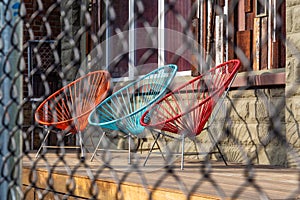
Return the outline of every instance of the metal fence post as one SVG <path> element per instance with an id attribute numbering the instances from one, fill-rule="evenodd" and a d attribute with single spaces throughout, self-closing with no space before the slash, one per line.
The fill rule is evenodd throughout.
<path id="1" fill-rule="evenodd" d="M 23 34 L 23 24 L 20 16 L 21 10 L 21 5 L 20 0 L 5 0 L 0 2 L 0 82 L 1 89 L 0 98 L 0 118 L 1 122 L 0 129 L 0 189 L 1 199 L 20 199 L 22 195 L 21 184 L 21 170 L 22 134 L 21 130 L 22 124 L 22 111 L 21 106 L 23 89 L 22 86 L 22 71 L 24 66 L 24 62 L 22 56 Z"/>

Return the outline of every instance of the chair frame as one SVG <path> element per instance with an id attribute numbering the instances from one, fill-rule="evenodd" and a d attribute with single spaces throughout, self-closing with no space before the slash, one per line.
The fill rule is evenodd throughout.
<path id="1" fill-rule="evenodd" d="M 157 101 L 164 96 L 168 87 L 171 83 L 177 71 L 177 66 L 171 64 L 160 67 L 141 77 L 116 91 L 109 97 L 99 104 L 90 114 L 89 118 L 89 122 L 91 125 L 98 126 L 112 130 L 119 131 L 124 134 L 128 137 L 128 163 L 131 164 L 131 137 L 136 137 L 144 131 L 145 127 L 140 124 L 140 118 L 145 110 L 151 105 Z M 121 108 L 117 109 L 121 114 L 118 116 L 109 113 L 111 118 L 106 121 L 102 120 L 98 121 L 99 120 L 96 115 L 97 110 L 106 109 L 103 107 L 111 103 L 113 105 L 120 101 L 119 98 L 124 104 Z M 155 77 L 159 75 L 165 71 L 163 70 L 168 70 L 171 72 L 164 75 L 165 79 L 160 79 L 166 81 L 160 85 L 150 81 L 149 77 L 153 76 Z M 131 105 L 139 104 L 135 99 L 136 94 L 139 97 L 145 95 L 155 95 L 155 97 L 142 101 L 141 105 L 137 108 Z M 104 136 L 102 136 L 99 141 L 92 155 L 91 162 L 99 149 L 100 144 Z M 105 111 L 110 110 L 114 110 L 109 105 Z M 129 93 L 131 97 L 123 95 L 124 93 L 128 94 Z M 151 88 L 154 84 L 157 88 Z M 158 92 L 154 89 L 159 89 Z M 125 109 L 124 114 L 122 109 Z M 103 135 L 108 134 L 103 132 Z"/>
<path id="2" fill-rule="evenodd" d="M 200 134 L 203 130 L 208 129 L 215 119 L 216 115 L 215 113 L 219 111 L 224 100 L 227 95 L 230 88 L 237 74 L 240 64 L 240 60 L 230 60 L 219 65 L 213 68 L 207 72 L 197 77 L 178 87 L 178 88 L 167 94 L 161 99 L 150 107 L 143 115 L 141 119 L 140 123 L 151 131 L 152 135 L 156 134 L 155 139 L 144 162 L 145 166 L 152 152 L 155 145 L 158 145 L 158 140 L 161 135 L 169 137 L 171 136 L 163 132 L 166 131 L 177 134 L 180 134 L 180 138 L 172 138 L 181 140 L 182 149 L 181 154 L 181 169 L 185 168 L 184 167 L 184 139 L 187 137 L 181 131 L 179 127 L 176 127 L 176 121 L 187 114 L 194 111 L 198 108 L 200 108 L 206 104 L 208 104 L 210 110 L 208 110 L 209 115 L 203 116 L 201 117 L 204 119 L 199 126 L 192 141 L 193 141 L 196 147 L 197 152 L 193 154 L 197 155 L 201 154 L 197 149 L 196 142 L 197 140 L 196 135 Z M 194 106 L 182 113 L 177 113 L 177 115 L 166 119 L 161 119 L 151 124 L 147 118 L 151 117 L 151 113 L 159 104 L 163 104 L 170 97 L 175 96 L 176 93 L 180 93 L 180 90 L 185 88 L 187 86 L 203 79 L 208 76 L 212 73 L 214 73 L 223 66 L 229 64 L 233 64 L 233 68 L 230 74 L 225 83 L 218 88 L 211 88 L 213 89 L 212 93 L 208 96 L 204 98 L 198 103 Z M 214 138 L 208 130 L 209 137 L 214 140 L 217 152 L 209 152 L 212 153 L 220 153 L 222 159 L 227 166 L 227 163 L 217 143 Z M 174 122 L 173 126 L 167 124 Z M 215 102 L 214 99 L 219 99 Z M 164 158 L 163 154 L 161 151 L 163 158 Z M 215 106 L 219 103 L 217 107 Z M 211 120 L 208 122 L 209 118 Z M 214 103 L 211 105 L 209 104 Z M 163 131 L 156 131 L 161 130 Z"/>
<path id="3" fill-rule="evenodd" d="M 105 99 L 107 95 L 110 88 L 110 75 L 107 71 L 101 70 L 97 70 L 89 73 L 73 81 L 55 92 L 45 99 L 38 107 L 35 112 L 35 119 L 37 123 L 43 126 L 47 131 L 45 136 L 35 156 L 37 158 L 43 148 L 59 148 L 59 146 L 47 146 L 46 142 L 49 135 L 52 130 L 48 127 L 54 127 L 64 132 L 63 137 L 78 133 L 79 139 L 79 146 L 68 146 L 68 148 L 81 148 L 81 159 L 85 159 L 84 144 L 83 146 L 82 132 L 88 124 L 88 117 L 90 113 L 99 103 Z M 96 82 L 100 84 L 104 83 L 104 86 L 100 85 L 92 90 L 86 91 L 86 86 L 80 83 L 86 80 L 91 80 Z M 96 97 L 92 103 L 88 103 L 88 92 L 92 93 L 91 97 Z M 58 102 L 65 102 L 59 107 L 58 111 L 54 106 L 49 105 L 49 101 L 53 104 L 54 101 L 55 106 L 59 105 Z M 66 115 L 70 116 L 70 118 L 63 118 L 59 119 L 58 115 L 63 115 L 65 110 Z M 51 113 L 51 117 L 45 115 L 50 109 L 55 109 L 56 111 Z M 70 101 L 75 103 L 76 105 L 72 106 L 70 105 Z M 85 105 L 79 106 L 77 105 L 78 101 L 79 102 Z M 85 92 L 84 94 L 80 94 L 80 92 Z M 65 98 L 69 101 L 65 101 L 64 97 Z M 59 132 L 53 131 L 57 134 Z M 76 86 L 80 86 L 77 89 Z M 67 95 L 68 92 L 71 95 Z M 83 98 L 79 100 L 77 98 Z M 98 77 L 97 75 L 102 75 Z M 75 114 L 79 113 L 79 115 Z"/>

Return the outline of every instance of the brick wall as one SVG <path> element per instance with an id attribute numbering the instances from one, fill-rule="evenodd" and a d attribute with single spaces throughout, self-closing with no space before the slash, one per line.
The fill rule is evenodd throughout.
<path id="1" fill-rule="evenodd" d="M 60 10 L 60 5 L 54 0 L 44 0 L 40 1 L 43 8 L 39 7 L 39 1 L 35 0 L 25 0 L 23 1 L 26 11 L 26 16 L 24 20 L 24 55 L 26 65 L 28 68 L 28 50 L 29 40 L 56 40 L 58 35 L 61 33 Z M 33 113 L 37 102 L 27 101 L 23 107 L 24 115 L 24 131 L 26 132 L 24 140 L 25 142 L 25 147 L 29 145 L 32 146 L 31 141 L 33 126 L 29 127 L 34 123 Z M 24 96 L 25 98 L 29 96 L 28 83 L 28 70 L 26 69 L 24 72 Z M 37 148 L 39 145 L 39 139 L 38 134 L 35 134 L 33 148 Z M 44 47 L 42 45 L 38 50 L 38 52 L 42 52 Z M 59 42 L 55 48 L 59 49 Z M 40 84 L 39 82 L 35 84 Z"/>
<path id="2" fill-rule="evenodd" d="M 29 40 L 55 40 L 61 32 L 60 13 L 60 8 L 59 4 L 55 4 L 57 0 L 41 0 L 44 9 L 39 8 L 38 1 L 34 0 L 24 0 L 24 3 L 26 11 L 26 17 L 24 21 L 24 42 L 25 50 L 24 55 L 27 66 L 27 48 Z M 27 96 L 27 88 L 24 88 L 25 96 Z M 26 76 L 27 71 L 26 70 L 24 76 Z M 54 8 L 53 5 L 57 5 Z"/>
<path id="3" fill-rule="evenodd" d="M 24 24 L 24 41 L 32 40 L 47 39 L 55 39 L 61 31 L 60 14 L 60 7 L 59 3 L 55 0 L 42 0 L 41 3 L 43 5 L 43 9 L 40 9 L 38 1 L 34 0 L 24 0 L 24 4 L 26 8 L 26 21 Z M 32 33 L 29 33 L 28 29 L 32 29 Z"/>

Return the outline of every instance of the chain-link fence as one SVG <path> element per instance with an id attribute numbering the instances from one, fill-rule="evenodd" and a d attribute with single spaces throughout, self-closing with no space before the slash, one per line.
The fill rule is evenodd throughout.
<path id="1" fill-rule="evenodd" d="M 126 1 L 100 0 L 61 1 L 51 0 L 0 0 L 0 81 L 1 85 L 0 102 L 1 123 L 0 142 L 0 199 L 296 199 L 300 198 L 299 181 L 299 48 L 300 31 L 298 15 L 300 2 L 291 0 L 130 0 Z M 229 60 L 240 60 L 241 64 L 233 82 L 226 82 L 227 75 L 233 72 Z M 225 68 L 213 69 L 225 62 Z"/>

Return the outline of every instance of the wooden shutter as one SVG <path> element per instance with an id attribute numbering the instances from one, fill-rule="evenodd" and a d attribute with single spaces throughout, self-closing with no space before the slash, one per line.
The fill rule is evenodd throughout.
<path id="1" fill-rule="evenodd" d="M 273 68 L 277 68 L 275 67 L 281 68 L 285 67 L 286 59 L 286 47 L 284 38 L 286 38 L 286 0 L 281 0 L 283 1 L 277 1 L 277 3 L 280 3 L 277 10 L 276 11 L 276 16 L 274 16 L 274 18 L 281 19 L 279 23 L 278 19 L 276 22 L 276 25 L 274 29 L 274 33 L 275 33 L 272 43 L 272 49 L 273 53 L 272 60 L 272 64 Z"/>
<path id="2" fill-rule="evenodd" d="M 200 18 L 194 17 L 192 21 L 192 31 L 195 39 L 197 43 L 195 47 L 198 51 L 199 52 L 198 46 L 199 42 L 199 19 Z M 196 76 L 200 75 L 198 58 L 197 56 L 199 55 L 192 55 L 191 62 L 191 74 L 192 76 Z"/>
<path id="3" fill-rule="evenodd" d="M 253 4 L 252 0 L 242 0 L 238 1 L 232 0 L 228 0 L 228 20 L 229 24 L 227 26 L 228 30 L 230 27 L 234 30 L 229 30 L 228 41 L 228 60 L 235 59 L 237 56 L 235 52 L 237 48 L 243 51 L 245 55 L 251 62 L 252 58 L 251 57 L 253 50 L 253 45 L 252 47 L 253 41 Z M 245 71 L 246 69 L 242 60 L 242 65 L 240 71 Z"/>
<path id="4" fill-rule="evenodd" d="M 254 0 L 240 0 L 237 2 L 233 0 L 229 0 L 229 11 L 232 10 L 232 14 L 229 14 L 229 23 L 232 24 L 236 31 L 233 31 L 233 34 L 229 36 L 229 59 L 237 58 L 235 48 L 242 50 L 249 62 L 245 62 L 245 60 L 241 59 L 243 67 L 242 67 L 241 71 L 246 71 L 251 69 L 256 70 L 263 70 L 284 67 L 285 65 L 285 47 L 284 42 L 280 40 L 280 35 L 285 35 L 285 1 L 282 2 L 277 11 L 268 10 L 269 6 L 274 7 L 276 2 L 279 2 L 275 0 L 266 1 Z M 274 15 L 281 15 L 279 19 L 282 23 L 280 27 L 278 25 L 278 18 Z M 250 62 L 250 67 L 245 65 Z M 267 4 L 266 6 L 263 2 Z"/>

